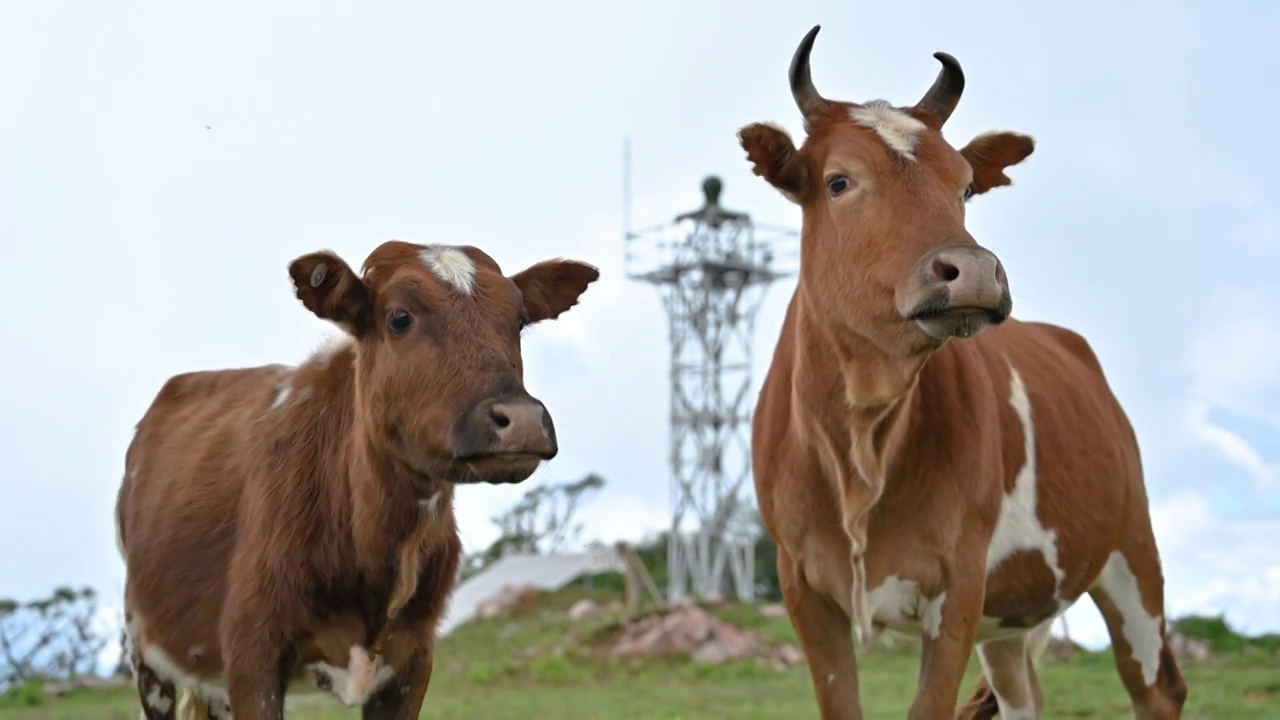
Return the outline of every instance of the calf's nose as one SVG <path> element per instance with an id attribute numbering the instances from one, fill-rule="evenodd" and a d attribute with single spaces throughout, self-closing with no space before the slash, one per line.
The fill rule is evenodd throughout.
<path id="1" fill-rule="evenodd" d="M 469 460 L 498 455 L 516 455 L 537 456 L 545 460 L 553 458 L 558 452 L 554 426 L 550 417 L 542 403 L 530 397 L 506 396 L 482 401 L 463 417 L 455 432 L 455 454 L 458 459 Z"/>
<path id="2" fill-rule="evenodd" d="M 533 401 L 505 402 L 490 405 L 488 418 L 497 441 L 496 451 L 501 452 L 514 452 L 544 455 L 555 449 L 551 433 L 548 427 L 549 417 L 541 403 Z"/>

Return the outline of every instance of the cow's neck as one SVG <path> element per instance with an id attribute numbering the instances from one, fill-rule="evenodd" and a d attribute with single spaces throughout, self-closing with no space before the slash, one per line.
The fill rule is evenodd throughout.
<path id="1" fill-rule="evenodd" d="M 453 488 L 448 483 L 425 478 L 385 453 L 379 453 L 372 442 L 363 442 L 350 460 L 352 470 L 349 475 L 352 513 L 352 532 L 359 572 L 386 590 L 373 595 L 374 606 L 366 608 L 368 623 L 367 654 L 376 657 L 402 611 L 416 593 L 424 563 L 433 552 L 448 546 L 447 540 L 456 533 L 452 506 Z"/>
<path id="2" fill-rule="evenodd" d="M 842 460 L 859 477 L 842 479 L 847 482 L 855 479 L 874 488 L 871 504 L 878 498 L 894 449 L 902 446 L 903 435 L 909 431 L 907 409 L 917 400 L 919 375 L 931 355 L 926 353 L 903 358 L 891 356 L 872 341 L 806 307 L 799 316 L 795 363 L 795 388 L 801 407 L 824 409 L 809 419 L 835 447 L 847 449 Z M 841 394 L 844 403 L 831 403 L 833 393 Z"/>
<path id="3" fill-rule="evenodd" d="M 331 474 L 335 468 L 346 467 L 346 482 L 333 488 L 350 512 L 350 527 L 358 574 L 386 587 L 386 597 L 376 598 L 380 608 L 369 608 L 376 618 L 393 619 L 413 595 L 425 554 L 457 533 L 452 508 L 453 486 L 442 480 L 424 475 L 399 460 L 381 444 L 374 428 L 368 427 L 359 411 L 356 396 L 357 361 L 353 348 L 342 349 L 328 362 L 320 394 L 333 397 L 316 397 L 323 407 L 333 409 L 328 421 L 341 423 L 339 434 L 347 438 L 343 459 L 318 472 Z"/>
<path id="4" fill-rule="evenodd" d="M 883 494 L 896 451 L 910 445 L 912 406 L 919 400 L 917 379 L 929 358 L 928 354 L 901 358 L 891 356 L 873 342 L 805 307 L 797 320 L 797 339 L 793 381 L 794 407 L 800 408 L 813 442 L 840 497 L 843 525 L 851 544 L 853 621 L 859 638 L 872 636 L 871 616 L 866 604 L 865 556 L 869 542 L 868 533 L 870 515 Z M 843 402 L 831 402 L 842 394 Z"/>
<path id="5" fill-rule="evenodd" d="M 310 433 L 321 443 L 297 445 L 298 460 L 309 467 L 325 491 L 326 514 L 342 532 L 349 532 L 354 554 L 354 567 L 343 566 L 362 587 L 375 589 L 370 593 L 357 593 L 348 599 L 365 620 L 365 660 L 376 657 L 400 614 L 416 592 L 421 569 L 432 552 L 456 544 L 452 485 L 421 475 L 399 461 L 378 444 L 378 435 L 364 422 L 357 398 L 358 357 L 354 345 L 344 343 L 318 355 L 298 369 L 293 382 L 308 389 L 304 401 L 288 408 L 308 419 Z M 366 671 L 373 667 L 372 660 L 360 666 Z"/>
<path id="6" fill-rule="evenodd" d="M 361 570 L 367 572 L 384 572 L 392 558 L 401 558 L 405 547 L 448 532 L 452 529 L 452 486 L 441 480 L 425 476 L 401 462 L 369 440 L 357 441 L 350 462 L 349 481 L 353 515 L 352 531 Z"/>

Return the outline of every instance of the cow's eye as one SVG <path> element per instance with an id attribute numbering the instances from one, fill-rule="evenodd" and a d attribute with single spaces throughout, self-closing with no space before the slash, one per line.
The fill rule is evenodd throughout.
<path id="1" fill-rule="evenodd" d="M 397 310 L 390 315 L 388 319 L 388 326 L 393 333 L 400 334 L 407 330 L 411 325 L 413 321 L 412 315 L 404 310 Z"/>
<path id="2" fill-rule="evenodd" d="M 827 186 L 831 196 L 837 196 L 847 190 L 850 186 L 850 182 L 847 177 L 841 176 L 835 176 L 827 179 Z"/>

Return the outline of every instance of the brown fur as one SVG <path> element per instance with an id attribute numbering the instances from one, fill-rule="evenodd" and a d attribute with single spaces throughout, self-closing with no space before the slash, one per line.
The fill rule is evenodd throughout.
<path id="1" fill-rule="evenodd" d="M 536 461 L 495 456 L 464 462 L 453 458 L 456 438 L 477 402 L 494 396 L 535 403 L 523 390 L 519 335 L 524 326 L 555 317 L 572 307 L 599 272 L 581 263 L 548 260 L 508 279 L 490 257 L 475 248 L 461 248 L 476 266 L 474 291 L 468 296 L 442 280 L 421 259 L 422 246 L 392 241 L 374 250 L 359 277 L 334 253 L 318 252 L 296 259 L 288 269 L 304 306 L 349 331 L 351 340 L 294 368 L 277 366 L 186 373 L 169 379 L 144 415 L 129 449 L 117 509 L 127 568 L 126 608 L 144 711 L 149 718 L 173 718 L 182 682 L 149 663 L 147 652 L 162 652 L 185 678 L 221 679 L 237 720 L 280 719 L 287 682 L 315 661 L 347 669 L 352 646 L 364 647 L 394 670 L 394 676 L 364 703 L 365 718 L 417 718 L 430 680 L 436 627 L 455 584 L 461 549 L 452 504 L 454 482 L 520 482 L 534 472 Z M 198 691 L 190 701 L 200 716 L 221 717 L 227 710 Z M 393 332 L 387 319 L 402 309 L 413 315 L 408 330 Z"/>
<path id="2" fill-rule="evenodd" d="M 1017 552 L 987 574 L 986 555 L 1006 494 L 1026 461 L 1022 423 L 1011 405 L 1011 366 L 1020 374 L 1030 401 L 1036 453 L 1037 517 L 1056 536 L 1061 600 L 1072 601 L 1090 591 L 1106 616 L 1119 670 L 1139 717 L 1177 718 L 1187 689 L 1170 655 L 1162 652 L 1157 682 L 1147 687 L 1121 631 L 1122 619 L 1095 584 L 1111 552 L 1122 552 L 1137 578 L 1146 612 L 1163 613 L 1163 579 L 1150 522 L 1139 453 L 1132 429 L 1086 340 L 1059 326 L 1000 318 L 972 338 L 930 336 L 895 305 L 922 259 L 948 248 L 977 248 L 964 223 L 964 199 L 1010 183 L 1004 170 L 1032 154 L 1032 138 L 1009 132 L 981 135 L 958 151 L 943 139 L 936 117 L 921 134 L 912 160 L 896 154 L 873 131 L 850 121 L 850 103 L 828 102 L 817 116 L 806 118 L 807 138 L 798 150 L 785 131 L 766 123 L 748 125 L 739 136 L 754 171 L 802 207 L 801 271 L 753 417 L 753 468 L 760 510 L 778 546 L 778 571 L 786 606 L 805 650 L 822 718 L 862 718 L 852 630 L 879 631 L 864 605 L 866 593 L 892 575 L 917 583 L 923 600 L 945 597 L 936 636 L 923 632 L 922 665 L 910 718 L 955 717 L 962 677 L 983 617 L 995 624 L 1029 629 L 1059 614 L 1052 572 L 1040 552 Z M 1029 635 L 983 645 L 994 676 L 984 679 L 966 712 L 986 718 L 996 705 L 988 681 L 1016 708 L 1041 705 Z M 929 119 L 914 107 L 902 112 Z"/>

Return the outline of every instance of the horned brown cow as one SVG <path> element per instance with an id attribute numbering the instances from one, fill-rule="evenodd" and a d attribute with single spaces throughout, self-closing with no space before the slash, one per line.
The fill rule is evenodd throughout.
<path id="1" fill-rule="evenodd" d="M 966 662 L 976 643 L 985 673 L 974 699 L 959 711 L 967 717 L 1037 718 L 1044 705 L 1034 666 L 1055 618 L 1087 592 L 1106 619 L 1120 676 L 1139 718 L 1179 718 L 1187 689 L 1166 643 L 1162 577 L 1135 435 L 1086 340 L 1061 326 L 1010 319 L 1012 301 L 1004 267 L 965 228 L 965 201 L 1010 182 L 1004 171 L 1033 153 L 1033 139 L 1013 132 L 986 132 L 957 151 L 940 133 L 962 94 L 964 76 L 954 57 L 938 52 L 942 70 L 922 100 L 911 107 L 826 100 L 815 90 L 808 61 L 818 27 L 805 36 L 791 62 L 790 83 L 808 135 L 798 150 L 784 130 L 761 122 L 744 127 L 738 135 L 755 172 L 802 208 L 801 271 L 753 417 L 753 469 L 760 510 L 778 546 L 778 574 L 789 615 L 803 645 L 822 718 L 861 718 L 853 634 L 865 644 L 884 628 L 921 635 L 921 668 L 910 718 L 954 717 Z"/>
<path id="2" fill-rule="evenodd" d="M 136 427 L 117 504 L 121 551 L 126 563 L 126 632 L 145 719 L 153 719 L 185 717 L 281 719 L 286 687 L 308 677 L 349 706 L 363 706 L 363 718 L 417 718 L 431 677 L 436 628 L 456 581 L 461 548 L 452 507 L 455 483 L 521 483 L 558 450 L 554 426 L 544 406 L 524 390 L 520 335 L 524 327 L 562 315 L 599 276 L 595 267 L 574 261 L 548 260 L 507 278 L 492 258 L 474 247 L 426 246 L 390 240 L 372 251 L 359 276 L 340 258 L 327 251 L 300 256 L 288 266 L 297 296 L 310 311 L 344 328 L 346 336 L 296 367 L 272 366 L 186 373 L 169 379 Z"/>

